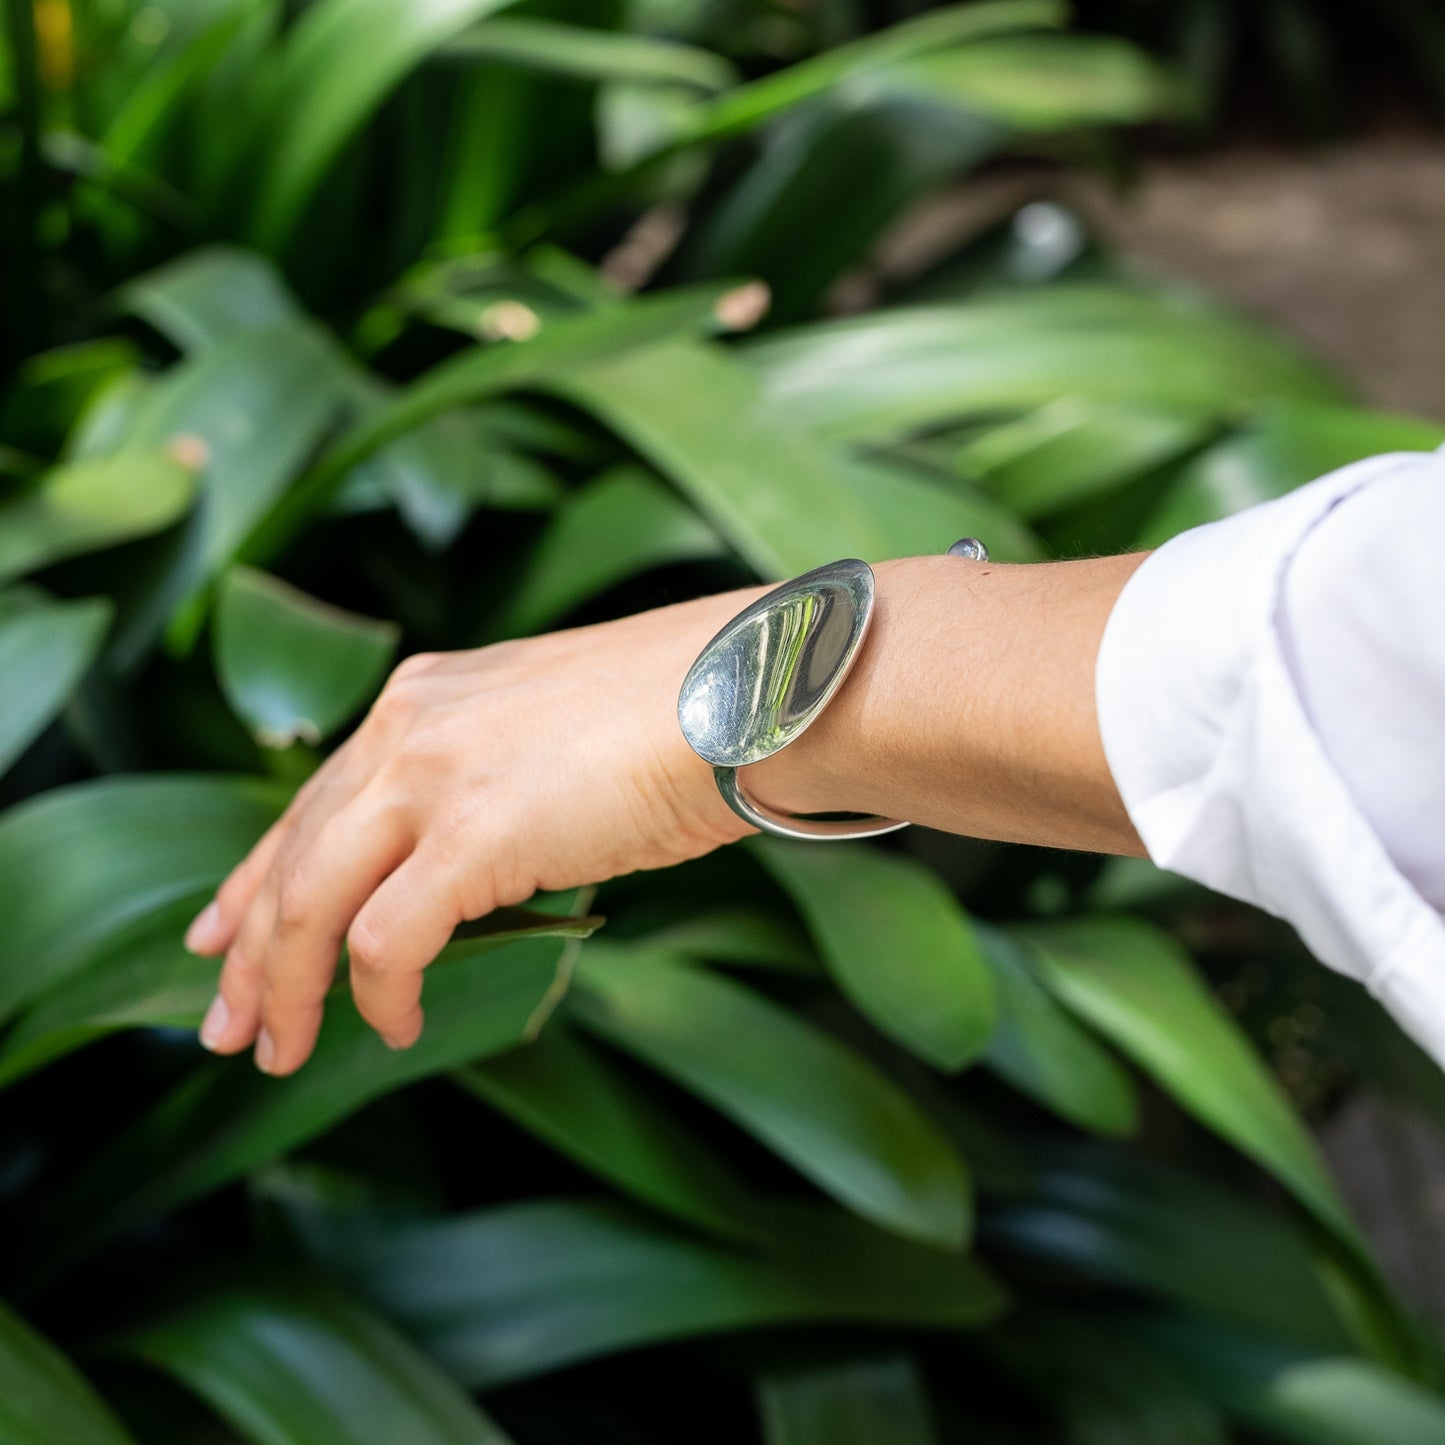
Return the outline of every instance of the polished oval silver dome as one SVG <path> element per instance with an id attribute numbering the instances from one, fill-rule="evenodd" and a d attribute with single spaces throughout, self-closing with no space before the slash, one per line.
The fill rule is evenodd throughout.
<path id="1" fill-rule="evenodd" d="M 764 759 L 794 740 L 817 716 L 847 674 L 866 634 L 875 598 L 872 569 L 859 559 L 845 559 L 825 565 L 781 585 L 739 613 L 704 648 L 683 681 L 677 713 L 685 738 L 698 754 L 715 765 L 738 767 Z"/>

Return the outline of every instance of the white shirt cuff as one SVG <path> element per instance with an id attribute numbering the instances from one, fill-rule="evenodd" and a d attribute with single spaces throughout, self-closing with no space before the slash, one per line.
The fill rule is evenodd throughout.
<path id="1" fill-rule="evenodd" d="M 1419 1043 L 1445 1067 L 1445 921 L 1402 875 L 1332 763 L 1307 714 L 1282 647 L 1278 616 L 1282 585 L 1292 557 L 1315 524 L 1351 492 L 1422 460 L 1416 453 L 1371 458 L 1269 503 L 1179 535 L 1144 561 L 1126 585 L 1105 628 L 1096 669 L 1096 706 L 1106 758 L 1130 817 L 1154 863 L 1289 920 L 1321 961 L 1365 984 Z"/>

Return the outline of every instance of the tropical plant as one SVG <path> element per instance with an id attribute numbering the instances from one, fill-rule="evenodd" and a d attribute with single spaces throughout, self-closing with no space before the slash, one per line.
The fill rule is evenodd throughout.
<path id="1" fill-rule="evenodd" d="M 481 0 L 180 0 L 144 6 L 10 3 L 1 170 L 10 382 L 0 409 L 0 765 L 0 1085 L 0 1439 L 7 1441 L 765 1442 L 769 1445 L 1445 1441 L 1437 1336 L 1386 1283 L 1289 1096 L 1178 939 L 1198 939 L 1210 967 L 1267 957 L 1279 975 L 1327 985 L 1267 921 L 1230 913 L 1138 866 L 903 834 L 889 846 L 746 844 L 680 868 L 502 912 L 462 929 L 427 977 L 429 1030 L 413 1051 L 390 1054 L 338 998 L 311 1063 L 284 1081 L 200 1053 L 192 1038 L 215 971 L 180 948 L 184 922 L 410 649 L 470 646 L 852 555 L 930 552 L 976 532 L 1005 560 L 1150 543 L 1370 451 L 1439 443 L 1439 429 L 1358 410 L 1337 380 L 1285 342 L 1201 299 L 1131 282 L 1047 209 L 976 239 L 863 315 L 827 315 L 827 298 L 916 200 L 996 154 L 1099 155 L 1103 129 L 1160 113 L 1173 88 L 1126 44 L 1065 33 L 1049 0 L 990 0 L 851 35 L 848 7 L 503 4 Z M 1355 993 L 1327 1000 L 1333 1057 L 1445 1114 L 1438 1075 Z"/>

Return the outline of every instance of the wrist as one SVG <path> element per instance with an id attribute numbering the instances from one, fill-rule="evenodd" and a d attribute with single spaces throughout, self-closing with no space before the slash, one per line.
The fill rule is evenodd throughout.
<path id="1" fill-rule="evenodd" d="M 898 558 L 874 564 L 875 602 L 871 625 L 855 664 L 822 713 L 794 742 L 769 758 L 747 766 L 744 776 L 749 793 L 776 810 L 803 814 L 852 812 L 897 817 L 888 805 L 892 792 L 880 739 L 897 734 L 886 714 L 894 706 L 897 653 L 906 646 L 906 615 L 910 595 L 925 584 L 933 568 L 953 569 L 986 566 L 952 556 Z"/>

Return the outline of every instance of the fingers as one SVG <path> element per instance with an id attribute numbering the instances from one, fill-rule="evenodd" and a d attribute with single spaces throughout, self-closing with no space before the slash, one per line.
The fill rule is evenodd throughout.
<path id="1" fill-rule="evenodd" d="M 270 827 L 245 858 L 226 878 L 213 898 L 188 926 L 184 940 L 185 947 L 191 952 L 203 956 L 218 956 L 230 946 L 245 914 L 261 885 L 286 834 L 290 819 L 289 812 Z"/>
<path id="2" fill-rule="evenodd" d="M 412 1046 L 421 1033 L 423 1018 L 420 1002 L 423 970 L 444 947 L 463 915 L 457 901 L 454 869 L 437 849 L 422 846 L 384 880 L 353 920 L 347 936 L 353 997 L 358 1011 L 393 1049 Z"/>
<path id="3" fill-rule="evenodd" d="M 413 843 L 394 811 L 358 802 L 336 814 L 292 855 L 282 855 L 248 914 L 223 967 L 220 989 L 222 1017 L 203 1040 L 218 1052 L 235 1052 L 256 1039 L 256 1064 L 265 1072 L 281 1075 L 295 1071 L 311 1053 L 320 1025 L 325 996 L 332 982 L 341 941 L 357 912 L 391 871 L 405 858 Z"/>
<path id="4" fill-rule="evenodd" d="M 343 796 L 342 789 L 347 777 L 347 744 L 305 782 L 295 794 L 279 819 L 265 832 L 242 862 L 226 877 L 214 897 L 188 926 L 184 941 L 186 949 L 201 956 L 218 956 L 230 947 L 249 908 L 258 893 L 280 849 L 306 811 L 325 795 Z"/>

